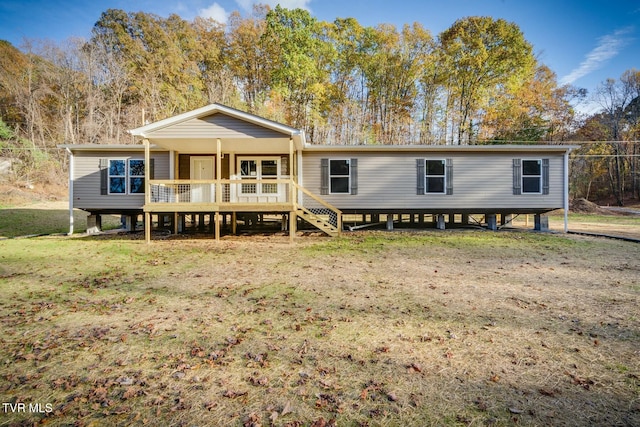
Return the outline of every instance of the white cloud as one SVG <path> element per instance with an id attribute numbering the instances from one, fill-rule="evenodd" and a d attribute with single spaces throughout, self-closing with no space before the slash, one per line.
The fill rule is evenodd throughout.
<path id="1" fill-rule="evenodd" d="M 312 0 L 236 0 L 236 2 L 243 10 L 247 11 L 251 11 L 255 3 L 264 4 L 268 5 L 273 8 L 278 4 L 282 7 L 288 9 L 294 9 L 298 8 L 303 9 L 310 10 L 309 4 Z"/>
<path id="2" fill-rule="evenodd" d="M 631 39 L 626 36 L 633 31 L 633 27 L 627 27 L 617 30 L 612 34 L 606 35 L 600 38 L 596 47 L 587 54 L 581 64 L 567 75 L 560 79 L 560 85 L 571 84 L 582 77 L 589 74 L 599 68 L 610 59 L 618 55 L 621 50 Z"/>
<path id="3" fill-rule="evenodd" d="M 228 12 L 221 6 L 217 3 L 214 2 L 213 4 L 206 8 L 199 10 L 198 15 L 204 18 L 210 18 L 218 22 L 222 23 L 226 23 L 229 17 L 230 13 Z"/>

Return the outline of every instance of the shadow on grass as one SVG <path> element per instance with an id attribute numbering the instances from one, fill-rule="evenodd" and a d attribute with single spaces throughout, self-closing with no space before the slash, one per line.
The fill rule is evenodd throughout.
<path id="1" fill-rule="evenodd" d="M 8 208 L 0 210 L 0 237 L 11 238 L 23 236 L 68 233 L 69 229 L 69 210 L 50 209 Z M 74 210 L 74 232 L 79 233 L 86 231 L 88 213 L 80 210 Z M 103 215 L 103 229 L 119 228 L 120 224 L 120 220 L 119 216 L 111 215 Z"/>

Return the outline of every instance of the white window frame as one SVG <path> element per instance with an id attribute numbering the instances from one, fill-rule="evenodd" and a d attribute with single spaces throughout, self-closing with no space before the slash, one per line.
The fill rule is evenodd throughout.
<path id="1" fill-rule="evenodd" d="M 351 195 L 351 160 L 348 158 L 337 158 L 335 159 L 328 159 L 329 163 L 328 168 L 329 194 L 334 195 Z M 331 172 L 331 161 L 346 161 L 348 167 L 348 171 L 347 175 L 333 175 Z M 332 178 L 347 178 L 347 191 L 343 192 L 333 192 Z"/>
<path id="2" fill-rule="evenodd" d="M 521 159 L 521 194 L 525 194 L 538 195 L 543 193 L 543 164 L 542 159 L 537 158 L 533 159 Z M 525 171 L 524 162 L 530 162 L 533 161 L 537 162 L 539 166 L 539 175 L 525 175 Z M 538 178 L 538 191 L 535 192 L 531 191 L 525 191 L 525 178 Z"/>
<path id="3" fill-rule="evenodd" d="M 425 170 L 424 183 L 424 195 L 447 195 L 447 169 L 446 159 L 442 158 L 430 158 L 425 160 L 424 166 Z M 437 178 L 443 178 L 443 191 L 439 192 L 432 192 L 428 191 L 427 179 L 430 177 Z M 440 161 L 443 166 L 443 175 L 429 175 L 428 170 L 427 161 Z"/>
<path id="4" fill-rule="evenodd" d="M 128 162 L 126 158 L 108 158 L 107 165 L 107 194 L 110 195 L 120 196 L 128 194 L 127 175 L 127 170 Z M 111 161 L 122 161 L 124 164 L 124 175 L 111 175 Z M 124 178 L 124 192 L 112 192 L 111 179 L 114 178 Z"/>
<path id="5" fill-rule="evenodd" d="M 145 172 L 144 174 L 145 168 L 144 159 L 136 158 L 128 158 L 126 164 L 127 182 L 127 194 L 133 195 L 140 194 L 145 194 Z M 138 161 L 142 162 L 143 171 L 142 175 L 133 175 L 131 172 L 131 161 Z M 142 187 L 142 192 L 132 192 L 131 183 L 131 178 L 142 178 L 143 182 Z"/>
<path id="6" fill-rule="evenodd" d="M 275 195 L 279 194 L 280 190 L 278 185 L 278 191 L 275 193 L 263 191 L 270 185 L 269 180 L 274 180 L 281 179 L 281 158 L 278 156 L 238 156 L 236 165 L 237 169 L 237 176 L 240 180 L 245 179 L 252 179 L 252 183 L 242 184 L 240 186 L 240 195 Z M 262 171 L 262 160 L 275 161 L 277 169 L 277 176 L 269 175 L 263 178 Z M 242 161 L 256 161 L 256 176 L 243 176 L 241 167 Z M 250 185 L 255 183 L 256 192 L 245 192 L 244 189 L 249 187 L 243 187 L 243 185 Z"/>
<path id="7" fill-rule="evenodd" d="M 146 179 L 145 175 L 131 175 L 130 170 L 130 161 L 142 161 L 144 166 L 144 159 L 138 158 L 107 158 L 107 194 L 116 196 L 137 195 L 144 195 L 144 190 L 143 192 L 135 193 L 131 192 L 130 178 L 141 178 Z M 124 178 L 124 192 L 111 192 L 111 178 Z M 111 175 L 111 161 L 120 161 L 124 162 L 124 175 Z M 143 189 L 145 187 L 143 183 Z"/>

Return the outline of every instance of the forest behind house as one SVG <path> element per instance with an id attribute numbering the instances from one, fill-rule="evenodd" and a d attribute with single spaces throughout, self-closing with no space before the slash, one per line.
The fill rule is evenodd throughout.
<path id="1" fill-rule="evenodd" d="M 489 17 L 469 17 L 458 20 L 437 36 L 417 22 L 398 28 L 388 23 L 366 28 L 353 18 L 338 18 L 331 22 L 319 21 L 306 10 L 256 6 L 248 17 L 234 11 L 226 25 L 199 17 L 190 22 L 174 14 L 166 18 L 143 12 L 131 13 L 114 9 L 106 10 L 95 24 L 89 40 L 72 39 L 59 43 L 43 40 L 27 40 L 18 48 L 0 39 L 0 158 L 12 168 L 0 177 L 5 183 L 30 185 L 66 183 L 66 153 L 57 147 L 61 144 L 123 144 L 134 143 L 127 130 L 216 102 L 305 130 L 308 143 L 325 144 L 579 144 L 571 159 L 571 195 L 620 205 L 640 199 L 639 140 L 640 126 L 640 71 L 633 69 L 601 83 L 594 93 L 568 85 L 559 85 L 556 74 L 537 59 L 535 50 L 515 23 Z M 579 114 L 576 105 L 588 101 L 599 106 L 591 115 Z"/>

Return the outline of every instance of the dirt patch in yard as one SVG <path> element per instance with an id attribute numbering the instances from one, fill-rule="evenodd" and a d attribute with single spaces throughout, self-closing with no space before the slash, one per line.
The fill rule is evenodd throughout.
<path id="1" fill-rule="evenodd" d="M 606 214 L 610 213 L 596 204 L 588 200 L 583 198 L 578 198 L 580 199 L 575 199 L 571 201 L 570 206 L 570 211 L 576 213 L 587 213 L 594 214 L 592 213 Z"/>

